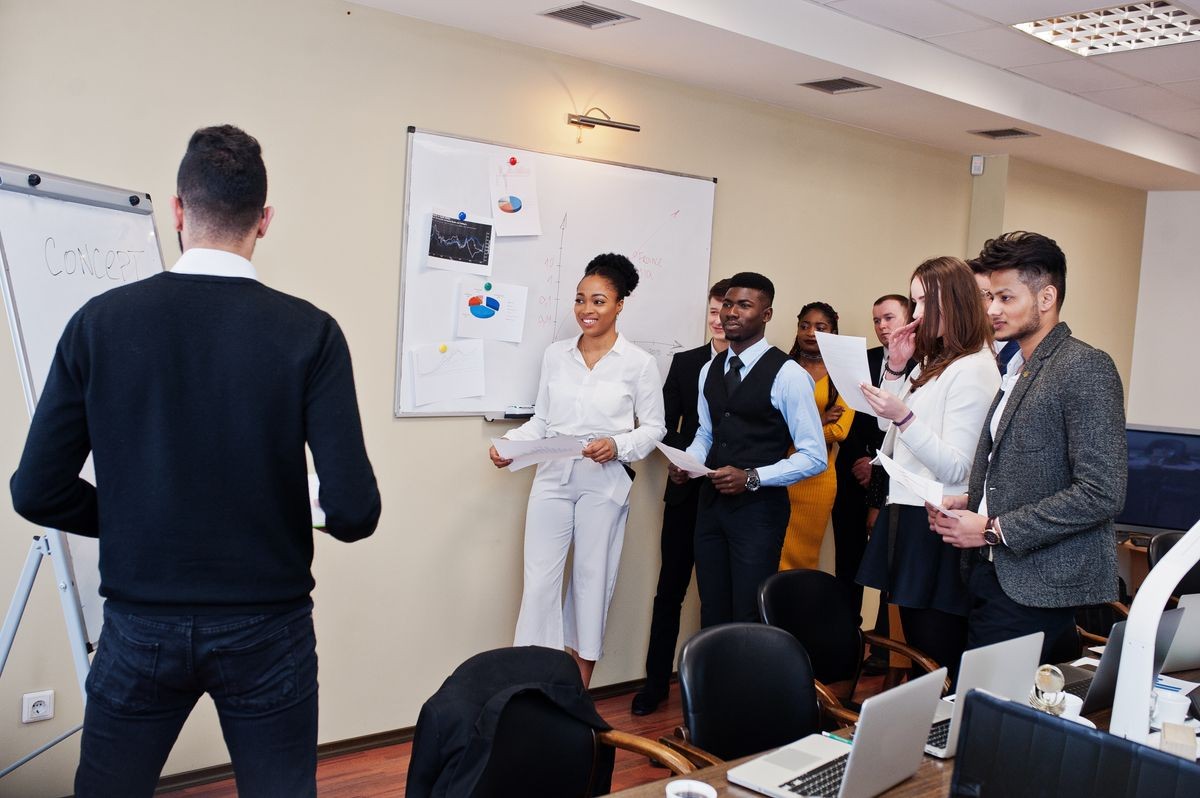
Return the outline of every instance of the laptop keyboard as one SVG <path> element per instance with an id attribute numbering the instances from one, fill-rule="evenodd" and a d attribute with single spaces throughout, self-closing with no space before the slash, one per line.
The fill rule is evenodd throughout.
<path id="1" fill-rule="evenodd" d="M 1085 699 L 1093 679 L 1088 678 L 1065 686 L 1063 691 Z"/>
<path id="2" fill-rule="evenodd" d="M 944 749 L 947 747 L 950 728 L 951 723 L 951 719 L 944 719 L 933 724 L 930 730 L 926 745 L 938 749 Z"/>
<path id="3" fill-rule="evenodd" d="M 827 796 L 831 798 L 837 796 L 842 782 L 849 757 L 848 753 L 820 767 L 782 784 L 779 788 L 798 795 L 811 796 Z"/>

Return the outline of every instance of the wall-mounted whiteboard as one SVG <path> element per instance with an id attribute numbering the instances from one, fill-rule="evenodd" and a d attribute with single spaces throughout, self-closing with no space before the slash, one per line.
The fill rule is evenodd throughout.
<path id="1" fill-rule="evenodd" d="M 656 357 L 664 377 L 672 354 L 704 342 L 715 180 L 540 152 L 409 129 L 395 401 L 395 415 L 489 415 L 534 405 L 542 354 L 550 342 L 580 334 L 573 312 L 575 290 L 587 263 L 598 253 L 615 252 L 628 256 L 639 270 L 641 282 L 626 302 L 617 327 L 623 334 Z M 497 235 L 507 229 L 538 234 Z"/>
<path id="2" fill-rule="evenodd" d="M 163 270 L 163 261 L 154 223 L 152 202 L 147 194 L 90 183 L 0 163 L 0 257 L 4 270 L 2 289 L 27 403 L 31 416 L 44 385 L 62 331 L 70 317 L 91 298 L 117 286 L 139 280 Z M 103 611 L 99 596 L 98 551 L 95 539 L 70 535 L 70 546 L 89 639 L 97 640 Z M 15 562 L 11 574 L 0 573 L 0 584 L 18 576 Z M 90 458 L 84 469 L 84 477 L 93 482 Z"/>

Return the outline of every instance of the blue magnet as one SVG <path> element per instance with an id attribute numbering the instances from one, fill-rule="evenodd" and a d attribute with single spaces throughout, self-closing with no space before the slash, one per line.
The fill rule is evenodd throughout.
<path id="1" fill-rule="evenodd" d="M 465 221 L 467 216 L 465 212 L 460 211 L 458 214 L 458 219 L 461 221 Z"/>

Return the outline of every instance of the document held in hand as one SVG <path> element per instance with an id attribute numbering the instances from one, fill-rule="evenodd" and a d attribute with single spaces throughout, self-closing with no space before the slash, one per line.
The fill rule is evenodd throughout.
<path id="1" fill-rule="evenodd" d="M 823 361 L 828 371 L 829 377 L 839 393 L 850 407 L 858 412 L 864 412 L 873 416 L 878 416 L 866 400 L 860 385 L 865 384 L 869 386 L 872 382 L 867 359 L 865 338 L 817 332 L 816 337 Z"/>
<path id="2" fill-rule="evenodd" d="M 507 468 L 512 472 L 530 465 L 552 460 L 581 456 L 585 443 L 575 436 L 554 436 L 547 438 L 532 440 L 509 440 L 502 438 L 493 438 L 492 443 L 501 457 L 513 461 Z"/>
<path id="3" fill-rule="evenodd" d="M 691 477 L 700 477 L 711 473 L 712 469 L 709 468 L 687 452 L 658 442 L 656 446 L 667 458 L 676 467 L 684 471 Z"/>
<path id="4" fill-rule="evenodd" d="M 882 466 L 891 479 L 917 495 L 944 514 L 951 517 L 960 517 L 957 512 L 944 508 L 942 504 L 944 497 L 944 486 L 939 482 L 924 477 L 907 470 L 880 451 L 873 462 Z"/>

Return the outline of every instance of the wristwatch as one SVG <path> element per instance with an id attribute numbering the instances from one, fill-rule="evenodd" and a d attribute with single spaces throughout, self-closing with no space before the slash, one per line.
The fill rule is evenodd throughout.
<path id="1" fill-rule="evenodd" d="M 989 546 L 1001 545 L 1003 542 L 997 531 L 997 516 L 992 516 L 988 518 L 983 534 L 984 541 Z"/>
<path id="2" fill-rule="evenodd" d="M 747 478 L 745 486 L 747 491 L 753 492 L 759 489 L 760 485 L 760 479 L 757 470 L 752 468 L 753 469 L 746 469 Z"/>

